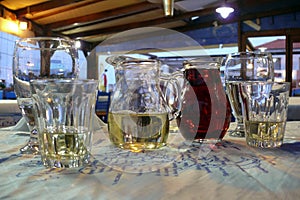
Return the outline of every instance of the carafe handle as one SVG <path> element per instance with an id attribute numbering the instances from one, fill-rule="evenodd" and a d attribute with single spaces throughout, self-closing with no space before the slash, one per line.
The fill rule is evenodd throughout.
<path id="1" fill-rule="evenodd" d="M 169 116 L 169 120 L 171 120 L 176 119 L 179 115 L 180 117 L 181 107 L 181 86 L 178 78 L 177 77 L 177 73 L 172 73 L 174 74 L 161 74 L 160 77 L 160 88 L 162 95 L 164 101 L 168 110 Z"/>

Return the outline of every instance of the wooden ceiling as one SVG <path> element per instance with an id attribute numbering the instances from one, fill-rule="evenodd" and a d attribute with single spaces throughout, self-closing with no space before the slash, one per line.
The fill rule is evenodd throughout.
<path id="1" fill-rule="evenodd" d="M 173 17 L 164 17 L 162 0 L 0 0 L 1 7 L 14 13 L 19 20 L 26 20 L 31 22 L 31 28 L 35 33 L 36 36 L 62 36 L 82 40 L 85 44 L 86 48 L 92 49 L 102 41 L 116 33 L 135 28 L 152 26 L 161 27 L 183 32 L 183 31 L 212 26 L 214 21 L 218 21 L 219 24 L 232 22 L 240 20 L 245 20 L 286 13 L 300 11 L 300 0 L 261 0 L 257 1 L 251 0 L 229 0 L 225 3 L 232 5 L 236 10 L 232 16 L 226 20 L 222 19 L 215 11 L 217 7 L 224 4 L 225 0 L 175 0 L 175 8 Z M 190 20 L 195 16 L 199 16 L 198 20 Z"/>

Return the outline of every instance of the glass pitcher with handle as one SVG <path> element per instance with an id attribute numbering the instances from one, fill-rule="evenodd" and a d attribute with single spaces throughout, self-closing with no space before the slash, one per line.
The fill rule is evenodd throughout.
<path id="1" fill-rule="evenodd" d="M 225 90 L 221 80 L 219 68 L 220 68 L 220 59 L 214 58 L 204 56 L 186 61 L 183 64 L 183 73 L 176 72 L 176 77 L 182 79 L 183 77 L 183 82 L 181 98 L 182 103 L 181 110 L 181 115 L 177 119 L 177 123 L 181 134 L 186 140 L 191 142 L 194 145 L 205 143 L 220 143 L 228 130 L 231 119 L 231 111 L 229 102 L 225 92 Z"/>
<path id="2" fill-rule="evenodd" d="M 121 148 L 129 150 L 133 152 L 141 152 L 152 149 L 157 149 L 166 145 L 169 132 L 169 121 L 177 117 L 181 107 L 180 96 L 180 88 L 176 78 L 169 76 L 160 74 L 160 68 L 161 64 L 158 60 L 152 59 L 143 59 L 127 58 L 119 62 L 116 67 L 117 81 L 116 86 L 111 98 L 111 102 L 108 117 L 108 129 L 110 140 L 113 144 Z"/>

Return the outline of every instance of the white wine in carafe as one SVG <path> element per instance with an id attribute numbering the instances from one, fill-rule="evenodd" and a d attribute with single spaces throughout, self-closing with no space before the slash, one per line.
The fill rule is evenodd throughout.
<path id="1" fill-rule="evenodd" d="M 140 152 L 149 149 L 156 149 L 166 145 L 167 140 L 169 131 L 169 122 L 167 113 L 138 113 L 122 111 L 122 112 L 109 112 L 108 128 L 110 133 L 110 139 L 115 145 L 125 149 L 128 149 L 134 152 Z"/>

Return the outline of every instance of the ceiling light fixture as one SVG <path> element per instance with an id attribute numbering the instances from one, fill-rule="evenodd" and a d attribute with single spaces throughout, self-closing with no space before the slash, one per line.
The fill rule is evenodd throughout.
<path id="1" fill-rule="evenodd" d="M 233 11 L 234 13 L 234 9 L 231 7 L 224 5 L 225 6 L 218 7 L 216 10 L 216 12 L 220 14 L 222 18 L 226 19 Z"/>
<path id="2" fill-rule="evenodd" d="M 20 21 L 19 24 L 20 31 L 21 30 L 26 30 L 28 27 L 28 23 L 24 21 Z"/>
<path id="3" fill-rule="evenodd" d="M 80 40 L 75 40 L 75 47 L 79 49 L 80 47 L 81 49 L 81 44 Z"/>
<path id="4" fill-rule="evenodd" d="M 148 2 L 157 4 L 161 4 L 162 1 L 163 5 L 164 15 L 167 17 L 172 17 L 174 13 L 174 1 L 176 0 L 147 0 Z"/>
<path id="5" fill-rule="evenodd" d="M 163 2 L 164 12 L 165 16 L 169 17 L 173 16 L 174 12 L 174 0 L 163 0 Z"/>
<path id="6" fill-rule="evenodd" d="M 192 16 L 190 19 L 193 21 L 199 19 L 199 16 Z"/>

